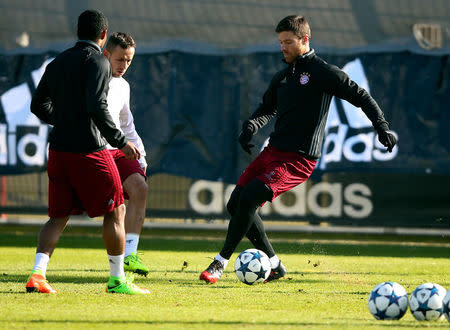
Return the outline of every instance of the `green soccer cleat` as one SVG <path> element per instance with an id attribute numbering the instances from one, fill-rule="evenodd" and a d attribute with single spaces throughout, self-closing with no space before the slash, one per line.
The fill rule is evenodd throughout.
<path id="1" fill-rule="evenodd" d="M 149 270 L 142 262 L 138 255 L 134 253 L 132 253 L 124 259 L 124 270 L 130 272 L 132 272 L 141 275 L 147 276 L 149 272 Z"/>
<path id="2" fill-rule="evenodd" d="M 108 282 L 106 290 L 107 293 L 129 294 L 133 295 L 137 295 L 150 294 L 150 291 L 147 289 L 139 287 L 133 283 L 133 278 L 130 276 L 126 276 L 122 278 L 110 276 L 109 282 Z"/>

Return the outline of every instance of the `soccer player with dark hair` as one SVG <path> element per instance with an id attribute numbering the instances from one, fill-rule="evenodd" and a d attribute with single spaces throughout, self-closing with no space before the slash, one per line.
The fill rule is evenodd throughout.
<path id="1" fill-rule="evenodd" d="M 136 43 L 130 35 L 120 32 L 115 32 L 109 37 L 105 47 L 104 54 L 111 64 L 112 72 L 112 78 L 109 83 L 108 104 L 108 109 L 115 124 L 124 134 L 127 139 L 135 144 L 142 156 L 138 159 L 127 160 L 120 150 L 109 145 L 107 147 L 110 151 L 117 166 L 121 179 L 125 198 L 129 200 L 126 210 L 125 219 L 125 228 L 126 234 L 125 241 L 124 270 L 147 276 L 149 269 L 142 262 L 137 253 L 139 238 L 145 218 L 147 192 L 146 173 L 147 164 L 145 158 L 146 152 L 141 139 L 137 133 L 135 128 L 133 116 L 130 110 L 130 86 L 123 76 L 131 64 L 135 53 Z"/>
<path id="2" fill-rule="evenodd" d="M 247 236 L 254 246 L 267 254 L 270 258 L 272 270 L 266 281 L 273 281 L 285 276 L 287 271 L 276 254 L 265 232 L 262 220 L 256 211 L 259 206 L 304 182 L 309 178 L 320 156 L 330 103 L 333 96 L 343 99 L 360 108 L 371 121 L 381 143 L 391 152 L 396 144 L 396 137 L 389 130 L 388 123 L 375 100 L 362 88 L 349 78 L 347 74 L 335 66 L 329 64 L 317 56 L 309 44 L 311 33 L 307 20 L 302 16 L 291 15 L 281 20 L 275 29 L 287 67 L 275 74 L 262 98 L 262 103 L 244 124 L 238 139 L 243 149 L 251 155 L 251 137 L 272 119 L 276 120 L 274 130 L 270 135 L 269 144 L 251 163 L 242 174 L 227 204 L 227 208 L 231 215 L 227 234 L 223 248 L 206 270 L 201 273 L 200 278 L 208 283 L 217 283 L 232 254 L 243 237 Z"/>
<path id="3" fill-rule="evenodd" d="M 105 147 L 107 143 L 119 149 L 127 159 L 136 159 L 140 157 L 139 151 L 134 144 L 126 139 L 124 135 L 115 125 L 108 111 L 107 100 L 108 86 L 111 76 L 111 68 L 107 59 L 102 55 L 101 50 L 106 41 L 108 24 L 106 17 L 100 12 L 95 10 L 87 10 L 80 15 L 78 21 L 78 41 L 75 46 L 59 54 L 46 68 L 33 97 L 30 110 L 43 121 L 53 126 L 49 139 L 49 155 L 47 172 L 49 177 L 49 220 L 43 227 L 39 235 L 34 267 L 26 286 L 27 292 L 57 293 L 46 280 L 46 271 L 49 260 L 64 229 L 71 215 L 86 213 L 91 217 L 104 216 L 103 227 L 103 236 L 110 265 L 110 276 L 106 291 L 111 293 L 146 294 L 150 292 L 135 285 L 130 278 L 125 276 L 123 263 L 125 239 L 124 220 L 125 208 L 119 173 L 110 152 Z"/>

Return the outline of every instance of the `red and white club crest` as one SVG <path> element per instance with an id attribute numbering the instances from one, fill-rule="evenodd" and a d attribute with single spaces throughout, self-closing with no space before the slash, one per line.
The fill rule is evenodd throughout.
<path id="1" fill-rule="evenodd" d="M 304 85 L 308 83 L 310 79 L 310 74 L 305 72 L 300 75 L 300 84 L 303 85 Z"/>

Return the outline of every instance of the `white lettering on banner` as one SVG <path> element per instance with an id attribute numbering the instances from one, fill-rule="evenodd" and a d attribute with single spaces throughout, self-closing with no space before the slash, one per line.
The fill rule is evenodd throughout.
<path id="1" fill-rule="evenodd" d="M 352 205 L 344 205 L 344 212 L 351 217 L 356 218 L 362 218 L 366 217 L 370 215 L 373 209 L 373 205 L 370 199 L 366 198 L 371 196 L 371 191 L 365 184 L 355 183 L 350 185 L 345 189 L 344 194 L 344 198 Z M 360 208 L 358 211 L 358 207 Z"/>
<path id="2" fill-rule="evenodd" d="M 354 161 L 365 162 L 371 162 L 371 154 L 370 150 L 373 150 L 373 138 L 375 134 L 372 132 L 365 134 L 359 134 L 351 137 L 346 140 L 344 144 L 343 150 L 343 154 L 345 158 L 350 159 Z M 359 153 L 355 153 L 353 150 L 354 145 L 361 143 L 365 146 L 364 147 L 363 151 Z"/>
<path id="3" fill-rule="evenodd" d="M 48 125 L 39 125 L 39 134 L 27 134 L 23 136 L 17 145 L 17 153 L 19 157 L 23 162 L 27 166 L 42 166 L 45 162 L 47 139 Z M 35 151 L 33 155 L 26 154 L 26 147 L 30 144 L 35 145 Z"/>
<path id="4" fill-rule="evenodd" d="M 224 192 L 224 198 L 223 200 L 225 207 L 228 202 L 235 187 L 235 185 L 227 185 Z"/>
<path id="5" fill-rule="evenodd" d="M 48 155 L 47 135 L 48 131 L 48 124 L 42 124 L 36 116 L 30 112 L 30 106 L 32 97 L 30 89 L 27 83 L 23 83 L 10 89 L 0 96 L 0 101 L 6 118 L 7 124 L 0 124 L 0 166 L 16 166 L 18 158 L 26 166 L 43 166 Z M 52 58 L 45 61 L 40 68 L 31 72 L 33 81 L 36 87 L 45 71 L 45 67 L 54 59 Z M 28 133 L 22 136 L 17 136 L 19 126 L 21 128 L 37 128 L 38 134 Z M 27 150 L 33 150 L 30 154 Z"/>
<path id="6" fill-rule="evenodd" d="M 276 198 L 272 203 L 272 208 L 274 212 L 285 216 L 289 216 L 306 215 L 306 185 L 299 185 L 290 190 L 289 193 L 293 195 L 295 202 L 290 204 L 291 205 L 286 205 L 280 197 Z"/>
<path id="7" fill-rule="evenodd" d="M 327 217 L 331 216 L 336 217 L 342 217 L 342 185 L 339 183 L 332 183 L 322 182 L 313 186 L 310 190 L 307 197 L 308 205 L 312 213 L 319 216 L 323 217 Z M 318 196 L 323 193 L 328 193 L 331 197 L 331 203 L 327 206 L 322 206 L 318 204 Z"/>
<path id="8" fill-rule="evenodd" d="M 370 121 L 362 110 L 343 100 L 335 98 L 334 97 L 330 105 L 328 121 L 326 125 L 325 136 L 322 152 L 322 156 L 319 162 L 318 167 L 322 170 L 327 169 L 327 164 L 341 162 L 343 157 L 350 162 L 371 162 L 372 160 L 383 161 L 388 161 L 394 159 L 398 153 L 398 148 L 396 145 L 391 153 L 388 153 L 383 145 L 378 141 L 378 137 L 374 132 Z M 346 64 L 343 69 L 349 76 L 354 81 L 361 87 L 370 92 L 367 78 L 360 60 L 358 59 Z M 340 118 L 336 102 L 341 103 L 348 125 Z M 367 133 L 361 133 L 351 136 L 347 136 L 349 128 L 362 130 L 367 130 Z M 356 152 L 354 147 L 357 145 L 363 147 L 362 151 Z M 397 134 L 393 132 L 394 135 L 398 138 Z"/>
<path id="9" fill-rule="evenodd" d="M 267 203 L 260 209 L 260 213 L 264 215 L 273 213 L 288 217 L 297 216 L 306 216 L 311 214 L 320 217 L 339 217 L 346 216 L 358 219 L 368 217 L 374 208 L 371 199 L 371 190 L 365 184 L 359 183 L 352 183 L 344 187 L 342 183 L 332 183 L 322 182 L 312 185 L 308 190 L 306 185 L 300 185 L 287 192 L 294 197 L 294 202 L 287 205 L 280 196 L 271 203 Z M 203 180 L 198 180 L 193 183 L 190 188 L 188 194 L 188 199 L 190 207 L 195 211 L 203 215 L 217 215 L 226 212 L 226 204 L 235 186 L 233 185 L 225 185 L 221 182 L 214 182 Z M 325 205 L 321 205 L 319 199 L 322 194 L 328 195 L 330 202 Z M 202 193 L 207 193 L 210 197 L 206 201 L 200 197 Z"/>
<path id="10" fill-rule="evenodd" d="M 198 180 L 192 184 L 189 190 L 188 195 L 188 200 L 191 207 L 197 212 L 201 214 L 221 214 L 225 208 L 223 208 L 224 198 L 223 183 L 219 182 L 213 182 L 202 180 Z M 211 196 L 210 200 L 207 204 L 199 200 L 200 192 L 209 192 Z"/>
<path id="11" fill-rule="evenodd" d="M 323 148 L 322 157 L 319 161 L 320 163 L 319 167 L 323 170 L 328 162 L 340 162 L 342 158 L 342 154 L 343 144 L 348 128 L 346 125 L 338 125 L 338 133 L 331 133 L 326 135 L 324 144 Z M 332 143 L 334 147 L 329 153 L 324 152 L 329 149 L 327 148 Z"/>

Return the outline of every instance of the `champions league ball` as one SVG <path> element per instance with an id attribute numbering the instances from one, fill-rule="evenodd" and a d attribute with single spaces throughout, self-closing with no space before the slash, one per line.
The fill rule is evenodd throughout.
<path id="1" fill-rule="evenodd" d="M 384 282 L 374 287 L 370 294 L 368 302 L 368 306 L 371 313 L 377 320 L 398 320 L 404 315 L 408 307 L 408 297 L 405 289 L 400 284 L 393 282 Z"/>
<path id="2" fill-rule="evenodd" d="M 443 300 L 443 312 L 447 320 L 450 321 L 450 290 L 448 290 L 446 295 Z"/>
<path id="3" fill-rule="evenodd" d="M 262 251 L 255 249 L 247 249 L 240 254 L 237 258 L 235 262 L 235 271 L 236 275 L 240 281 L 248 285 L 251 285 L 256 283 L 263 282 L 267 279 L 271 271 L 271 266 L 270 261 L 267 255 Z"/>
<path id="4" fill-rule="evenodd" d="M 410 297 L 409 303 L 411 311 L 414 317 L 418 320 L 437 320 L 442 317 L 443 313 L 444 307 L 443 301 L 446 294 L 445 289 L 441 286 L 437 284 L 431 283 L 426 283 L 417 287 L 413 292 Z"/>

